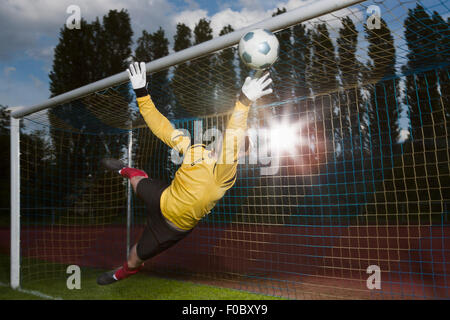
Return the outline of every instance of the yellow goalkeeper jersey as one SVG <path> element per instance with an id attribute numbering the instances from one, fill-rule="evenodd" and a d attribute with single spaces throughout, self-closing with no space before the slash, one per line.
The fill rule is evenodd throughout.
<path id="1" fill-rule="evenodd" d="M 137 98 L 140 111 L 145 121 L 153 133 L 167 145 L 184 155 L 183 163 L 177 171 L 171 184 L 163 191 L 160 202 L 161 211 L 165 217 L 177 227 L 184 230 L 190 230 L 207 214 L 211 211 L 214 206 L 235 183 L 236 177 L 239 150 L 244 138 L 247 125 L 247 119 L 250 102 L 243 98 L 244 102 L 238 101 L 228 122 L 227 127 L 223 135 L 221 151 L 218 158 L 213 157 L 212 153 L 201 144 L 191 145 L 190 138 L 180 130 L 175 129 L 172 125 L 156 108 L 149 95 Z"/>

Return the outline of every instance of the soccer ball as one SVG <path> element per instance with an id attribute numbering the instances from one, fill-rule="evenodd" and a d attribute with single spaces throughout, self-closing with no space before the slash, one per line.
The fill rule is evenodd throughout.
<path id="1" fill-rule="evenodd" d="M 263 70 L 268 68 L 277 60 L 279 53 L 279 42 L 277 38 L 273 33 L 266 29 L 255 29 L 245 34 L 241 39 L 239 43 L 239 55 L 241 59 L 249 68 L 257 70 Z"/>

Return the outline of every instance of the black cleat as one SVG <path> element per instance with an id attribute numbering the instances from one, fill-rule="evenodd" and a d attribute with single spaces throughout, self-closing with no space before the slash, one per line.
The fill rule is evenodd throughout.
<path id="1" fill-rule="evenodd" d="M 101 160 L 101 164 L 107 169 L 112 171 L 116 171 L 117 172 L 127 166 L 126 165 L 126 164 L 121 161 L 117 159 L 110 158 L 106 158 Z"/>
<path id="2" fill-rule="evenodd" d="M 112 271 L 106 272 L 100 275 L 97 279 L 97 284 L 100 285 L 108 285 L 116 282 L 119 280 L 117 280 L 112 276 L 115 274 L 116 270 L 114 270 Z"/>

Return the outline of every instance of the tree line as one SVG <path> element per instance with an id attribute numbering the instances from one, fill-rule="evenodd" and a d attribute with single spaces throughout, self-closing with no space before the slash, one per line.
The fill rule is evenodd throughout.
<path id="1" fill-rule="evenodd" d="M 299 113 L 306 105 L 298 97 L 318 97 L 314 103 L 331 116 L 318 116 L 317 121 L 323 123 L 322 131 L 327 141 L 337 141 L 342 159 L 361 159 L 366 152 L 375 156 L 369 168 L 378 169 L 395 166 L 392 159 L 406 148 L 417 150 L 436 149 L 436 145 L 448 144 L 447 126 L 450 117 L 448 64 L 449 58 L 449 20 L 445 21 L 436 11 L 431 16 L 420 4 L 410 10 L 404 22 L 404 37 L 408 48 L 407 61 L 401 70 L 396 70 L 397 56 L 393 33 L 382 18 L 379 29 L 364 28 L 364 36 L 367 42 L 366 54 L 370 58 L 366 64 L 358 60 L 358 31 L 354 21 L 349 17 L 342 17 L 337 39 L 333 43 L 327 23 L 319 23 L 310 28 L 300 24 L 279 32 L 281 59 L 271 68 L 274 94 L 261 100 L 259 105 L 293 100 L 285 106 Z M 170 43 L 161 27 L 154 32 L 142 31 L 133 50 L 133 32 L 128 11 L 111 10 L 108 14 L 91 22 L 81 20 L 81 30 L 61 28 L 58 44 L 55 49 L 52 70 L 49 75 L 51 96 L 55 96 L 125 70 L 132 60 L 149 62 L 168 55 Z M 236 48 L 231 48 L 155 73 L 148 78 L 148 87 L 158 108 L 170 119 L 186 116 L 194 116 L 224 112 L 233 106 L 238 91 L 249 71 L 238 58 Z M 38 133 L 27 136 L 37 148 L 48 151 L 44 161 L 50 161 L 56 174 L 65 175 L 68 193 L 83 184 L 84 173 L 95 171 L 97 166 L 86 159 L 99 159 L 106 155 L 120 154 L 127 145 L 127 136 L 101 121 L 85 122 L 85 115 L 96 111 L 91 107 L 103 102 L 103 107 L 108 109 L 108 102 L 94 96 L 92 104 L 76 101 L 49 110 L 50 140 L 40 139 Z M 177 52 L 214 38 L 210 20 L 200 19 L 193 30 L 183 23 L 178 23 L 171 50 Z M 124 129 L 134 116 L 128 106 L 133 98 L 128 89 L 110 94 L 120 102 L 115 110 L 123 121 L 116 126 Z M 398 144 L 401 118 L 409 121 L 410 141 L 416 141 L 417 145 Z M 22 154 L 25 163 L 36 163 L 36 168 L 29 168 L 30 180 L 38 169 L 37 156 L 31 152 Z M 219 31 L 222 35 L 235 31 L 230 24 Z M 405 76 L 403 89 L 397 74 L 401 71 Z M 440 154 L 440 162 L 449 160 L 448 154 Z M 286 12 L 285 8 L 274 11 L 273 16 Z M 9 150 L 8 142 L 2 140 L 3 150 Z M 61 130 L 61 121 L 67 125 L 68 130 Z M 193 105 L 192 101 L 201 102 L 200 106 Z M 7 124 L 2 122 L 1 127 L 6 130 Z M 97 135 L 85 134 L 96 131 Z"/>

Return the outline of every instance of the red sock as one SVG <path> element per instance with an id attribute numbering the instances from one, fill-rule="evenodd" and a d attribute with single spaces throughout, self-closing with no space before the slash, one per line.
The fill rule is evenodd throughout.
<path id="1" fill-rule="evenodd" d="M 142 176 L 146 178 L 148 178 L 148 176 L 144 171 L 134 168 L 126 167 L 122 169 L 118 172 L 124 177 L 130 179 L 136 176 Z"/>
<path id="2" fill-rule="evenodd" d="M 143 264 L 137 268 L 133 269 L 130 269 L 127 262 L 125 262 L 123 266 L 115 272 L 114 277 L 117 280 L 121 280 L 126 278 L 130 276 L 135 274 L 141 270 L 144 265 L 145 264 Z"/>

